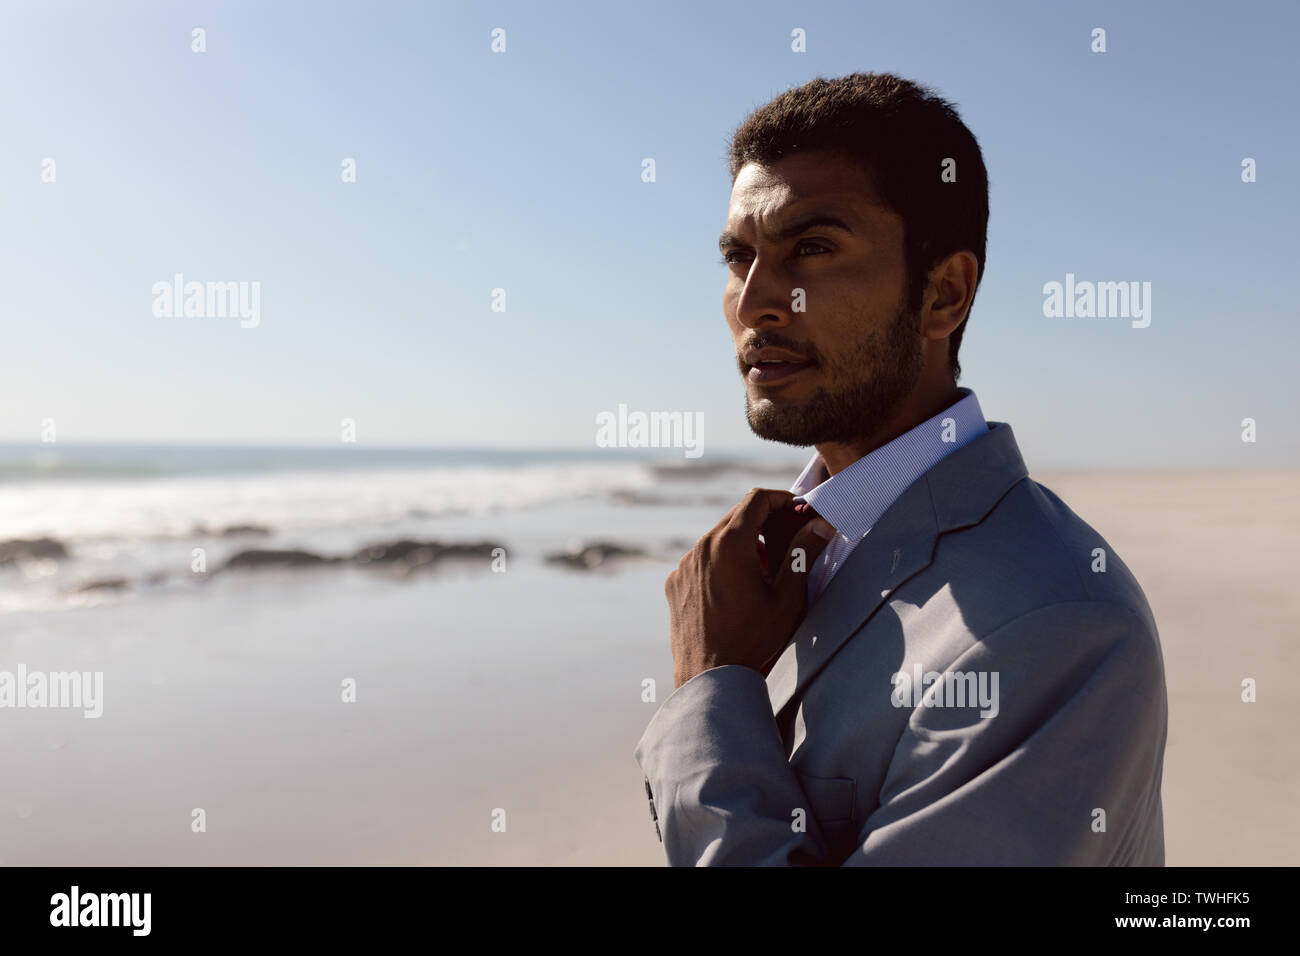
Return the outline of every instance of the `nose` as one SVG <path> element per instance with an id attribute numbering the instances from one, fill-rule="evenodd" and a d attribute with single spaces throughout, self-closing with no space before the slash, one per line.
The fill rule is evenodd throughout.
<path id="1" fill-rule="evenodd" d="M 761 256 L 757 256 L 749 266 L 742 283 L 730 282 L 727 290 L 725 306 L 734 321 L 745 328 L 777 328 L 790 325 L 793 321 L 793 305 L 795 289 L 779 268 L 763 262 Z"/>

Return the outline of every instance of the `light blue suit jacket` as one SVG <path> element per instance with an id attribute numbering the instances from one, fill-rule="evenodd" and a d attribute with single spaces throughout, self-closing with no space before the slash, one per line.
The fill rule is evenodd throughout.
<path id="1" fill-rule="evenodd" d="M 1168 720 L 1164 668 L 1156 624 L 1141 587 L 1108 543 L 1049 490 L 1030 479 L 1009 424 L 990 421 L 988 432 L 947 456 L 903 491 L 837 572 L 767 676 L 737 664 L 705 670 L 675 690 L 655 714 L 635 750 L 670 865 L 1164 865 L 1161 783 Z"/>

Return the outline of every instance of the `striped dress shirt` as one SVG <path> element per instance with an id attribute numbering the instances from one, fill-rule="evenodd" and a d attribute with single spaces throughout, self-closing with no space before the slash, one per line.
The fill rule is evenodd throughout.
<path id="1" fill-rule="evenodd" d="M 810 606 L 823 593 L 831 578 L 889 507 L 894 503 L 906 488 L 947 455 L 987 432 L 988 426 L 973 390 L 961 387 L 962 398 L 938 414 L 873 451 L 830 478 L 817 452 L 790 489 L 798 501 L 806 501 L 838 532 L 809 570 L 808 601 Z"/>

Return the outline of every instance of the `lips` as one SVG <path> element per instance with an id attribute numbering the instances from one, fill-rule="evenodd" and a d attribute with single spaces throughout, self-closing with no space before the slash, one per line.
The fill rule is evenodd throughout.
<path id="1" fill-rule="evenodd" d="M 744 351 L 742 358 L 747 365 L 753 366 L 765 361 L 779 361 L 796 363 L 805 361 L 805 357 L 791 351 L 774 347 L 765 347 L 759 349 L 749 348 Z"/>
<path id="2" fill-rule="evenodd" d="M 812 363 L 806 362 L 764 362 L 755 365 L 748 370 L 747 377 L 748 381 L 755 384 L 769 384 L 786 379 L 809 367 Z"/>
<path id="3" fill-rule="evenodd" d="M 811 362 L 789 351 L 773 348 L 766 348 L 757 350 L 749 349 L 744 354 L 744 361 L 749 366 L 746 376 L 748 381 L 755 384 L 768 384 L 784 380 L 810 366 Z"/>

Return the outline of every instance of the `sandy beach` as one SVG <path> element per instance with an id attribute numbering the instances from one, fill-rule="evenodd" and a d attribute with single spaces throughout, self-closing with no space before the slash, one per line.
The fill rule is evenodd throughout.
<path id="1" fill-rule="evenodd" d="M 1165 656 L 1171 715 L 1163 791 L 1167 865 L 1293 866 L 1300 863 L 1300 829 L 1293 812 L 1300 803 L 1300 702 L 1289 686 L 1300 660 L 1300 598 L 1283 561 L 1300 547 L 1300 473 L 1148 475 L 1093 475 L 1046 473 L 1034 475 L 1101 531 L 1138 576 L 1156 615 Z M 648 823 L 637 772 L 612 755 L 606 767 L 597 766 L 573 792 L 572 807 L 582 820 L 582 832 L 540 838 L 531 846 L 512 851 L 485 835 L 469 842 L 468 857 L 456 851 L 457 862 L 499 862 L 616 865 L 663 864 Z M 1254 676 L 1260 690 L 1255 704 L 1241 702 L 1241 679 Z M 566 817 L 562 800 L 549 811 L 556 831 L 564 829 Z"/>
<path id="2" fill-rule="evenodd" d="M 595 498 L 482 516 L 447 516 L 439 527 L 448 539 L 497 536 L 512 544 L 508 571 L 453 566 L 399 580 L 353 568 L 271 570 L 60 610 L 0 615 L 0 667 L 102 670 L 105 684 L 103 717 L 50 709 L 6 712 L 0 748 L 0 853 L 2 864 L 248 864 L 663 865 L 632 750 L 643 728 L 672 687 L 662 582 L 680 552 L 675 542 L 711 527 L 721 510 L 706 504 L 627 507 Z M 1300 600 L 1280 560 L 1300 542 L 1300 474 L 1117 475 L 1035 474 L 1105 536 L 1142 581 L 1160 627 L 1168 674 L 1170 722 L 1164 789 L 1168 865 L 1300 863 L 1300 831 L 1290 813 L 1300 795 L 1296 742 L 1300 704 L 1290 692 Z M 570 538 L 640 542 L 651 554 L 586 572 L 559 567 L 542 559 L 548 547 Z M 721 482 L 738 500 L 753 476 L 732 475 Z M 1258 680 L 1258 703 L 1241 702 L 1241 680 Z M 641 681 L 657 680 L 657 703 L 641 701 Z M 340 700 L 344 679 L 356 680 L 356 702 Z M 195 807 L 206 814 L 206 833 L 190 830 Z M 505 810 L 505 832 L 492 830 L 496 810 Z"/>

